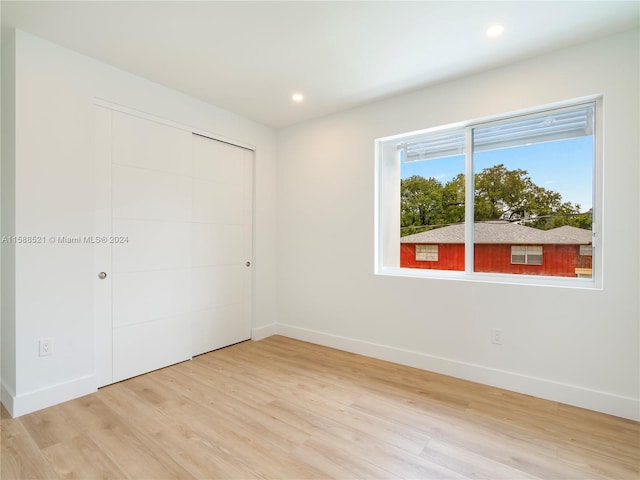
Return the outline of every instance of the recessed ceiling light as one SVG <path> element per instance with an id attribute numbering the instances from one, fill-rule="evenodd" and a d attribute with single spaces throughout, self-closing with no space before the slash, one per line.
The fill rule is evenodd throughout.
<path id="1" fill-rule="evenodd" d="M 497 24 L 490 26 L 486 31 L 486 33 L 487 37 L 491 38 L 495 38 L 503 34 L 504 30 L 504 26 L 499 24 Z"/>
<path id="2" fill-rule="evenodd" d="M 303 101 L 304 100 L 304 96 L 300 93 L 294 93 L 291 98 L 294 102 L 299 103 Z"/>

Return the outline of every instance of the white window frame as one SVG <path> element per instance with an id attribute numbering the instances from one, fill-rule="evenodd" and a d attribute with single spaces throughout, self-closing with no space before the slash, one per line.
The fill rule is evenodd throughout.
<path id="1" fill-rule="evenodd" d="M 435 244 L 415 244 L 415 261 L 426 261 L 437 262 L 439 253 L 439 246 Z M 420 253 L 419 250 L 423 250 Z"/>
<path id="2" fill-rule="evenodd" d="M 375 139 L 375 169 L 374 274 L 395 276 L 473 281 L 598 289 L 603 289 L 602 258 L 602 217 L 603 205 L 602 190 L 603 168 L 603 98 L 599 94 L 557 103 L 534 107 L 504 114 Z M 485 273 L 473 271 L 474 252 L 472 199 L 474 194 L 473 177 L 467 172 L 473 172 L 473 156 L 471 138 L 473 127 L 494 122 L 501 122 L 524 115 L 541 114 L 548 110 L 577 107 L 584 104 L 594 104 L 594 136 L 592 245 L 593 249 L 592 266 L 594 275 L 590 278 L 564 277 L 502 273 Z M 465 271 L 436 270 L 400 267 L 400 171 L 401 151 L 396 148 L 397 143 L 406 142 L 421 135 L 457 128 L 466 129 L 465 151 L 466 155 L 465 216 Z"/>

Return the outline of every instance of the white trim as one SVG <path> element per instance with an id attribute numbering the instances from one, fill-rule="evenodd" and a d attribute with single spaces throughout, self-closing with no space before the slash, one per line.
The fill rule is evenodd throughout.
<path id="1" fill-rule="evenodd" d="M 66 382 L 34 391 L 19 395 L 11 394 L 4 384 L 2 387 L 2 401 L 13 418 L 17 417 L 87 395 L 97 391 L 97 376 L 94 374 L 88 376 L 82 377 Z"/>
<path id="2" fill-rule="evenodd" d="M 594 127 L 595 133 L 594 137 L 595 141 L 594 148 L 594 166 L 593 205 L 592 244 L 593 248 L 592 263 L 592 277 L 597 287 L 604 288 L 604 276 L 603 271 L 604 257 L 605 253 L 603 247 L 605 218 L 604 213 L 604 180 L 605 176 L 604 171 L 604 152 L 605 132 L 603 123 L 605 104 L 604 96 L 600 95 L 595 101 L 596 106 L 595 111 Z"/>
<path id="3" fill-rule="evenodd" d="M 256 341 L 262 340 L 271 336 L 275 335 L 277 332 L 277 323 L 273 323 L 260 327 L 252 328 L 251 335 L 251 340 Z"/>
<path id="4" fill-rule="evenodd" d="M 131 115 L 161 124 L 189 132 L 195 134 L 243 148 L 255 152 L 256 146 L 233 139 L 198 128 L 182 124 L 169 120 L 144 112 L 137 110 L 97 97 L 93 99 L 94 105 L 105 107 L 119 112 Z"/>
<path id="5" fill-rule="evenodd" d="M 590 389 L 578 386 L 520 374 L 507 371 L 403 349 L 325 333 L 284 324 L 277 324 L 276 333 L 292 338 L 371 357 L 487 385 L 566 404 L 634 420 L 640 420 L 640 399 L 633 398 Z"/>
<path id="6" fill-rule="evenodd" d="M 427 278 L 441 280 L 460 280 L 474 282 L 535 286 L 556 288 L 556 287 L 580 289 L 598 290 L 602 290 L 602 287 L 595 286 L 592 278 L 560 277 L 537 275 L 487 273 L 479 272 L 468 273 L 461 271 L 452 271 L 412 268 L 390 267 L 384 267 L 378 269 L 375 273 L 379 275 L 418 278 Z"/>
<path id="7" fill-rule="evenodd" d="M 475 212 L 474 208 L 475 196 L 475 184 L 474 163 L 473 134 L 471 128 L 465 128 L 465 170 L 464 174 L 465 190 L 465 224 L 464 265 L 462 271 L 468 274 L 475 271 Z"/>

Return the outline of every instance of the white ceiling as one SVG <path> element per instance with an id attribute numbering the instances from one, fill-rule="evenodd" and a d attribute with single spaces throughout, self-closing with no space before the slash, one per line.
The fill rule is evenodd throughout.
<path id="1" fill-rule="evenodd" d="M 280 2 L 218 1 L 66 2 L 1 1 L 2 27 L 15 27 L 273 127 L 281 127 L 443 81 L 635 27 L 640 23 L 640 1 L 591 1 L 529 2 L 443 1 L 372 1 L 324 2 L 296 1 Z M 495 21 L 505 24 L 504 36 L 491 40 L 484 36 L 485 29 Z M 303 104 L 291 103 L 291 93 L 298 91 L 306 95 Z"/>

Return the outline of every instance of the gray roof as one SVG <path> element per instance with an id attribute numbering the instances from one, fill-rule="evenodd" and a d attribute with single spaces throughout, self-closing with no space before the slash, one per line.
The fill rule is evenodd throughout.
<path id="1" fill-rule="evenodd" d="M 477 222 L 474 227 L 474 243 L 488 244 L 589 244 L 591 240 L 591 231 L 583 230 L 588 233 L 588 241 L 585 234 L 560 229 L 564 227 L 546 231 L 503 221 Z M 401 243 L 440 244 L 460 244 L 464 243 L 465 224 L 455 224 L 428 231 L 401 237 Z M 578 238 L 579 234 L 583 238 Z"/>
<path id="2" fill-rule="evenodd" d="M 563 226 L 548 230 L 548 232 L 559 235 L 576 239 L 580 244 L 590 244 L 592 241 L 592 231 L 584 229 L 571 226 Z"/>

